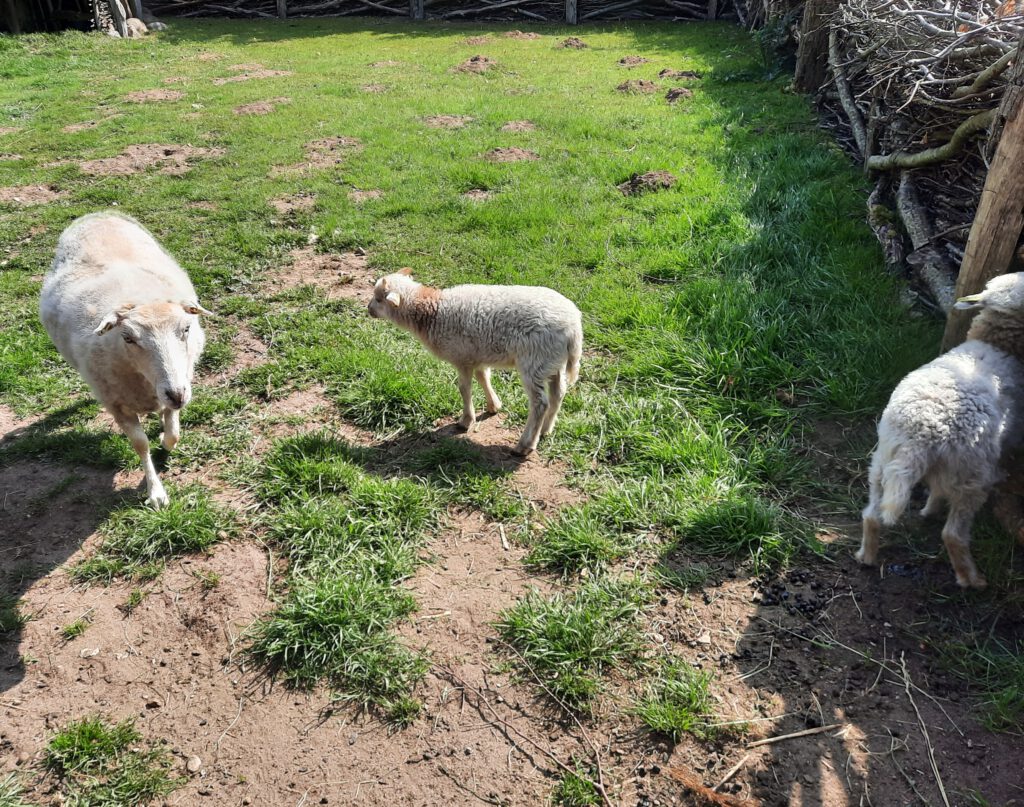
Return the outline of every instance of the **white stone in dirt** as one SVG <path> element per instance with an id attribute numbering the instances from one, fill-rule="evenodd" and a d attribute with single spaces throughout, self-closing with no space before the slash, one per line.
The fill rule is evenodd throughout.
<path id="1" fill-rule="evenodd" d="M 85 215 L 72 223 L 61 235 L 52 267 L 44 277 L 40 308 L 42 322 L 61 355 L 80 372 L 94 394 L 130 440 L 144 467 L 148 494 L 147 503 L 158 509 L 170 501 L 150 457 L 149 442 L 138 416 L 158 411 L 163 421 L 162 445 L 171 451 L 180 439 L 179 412 L 191 400 L 194 369 L 206 341 L 198 315 L 211 313 L 201 306 L 188 275 L 138 222 L 126 216 L 110 212 Z"/>
<path id="2" fill-rule="evenodd" d="M 195 755 L 189 757 L 186 764 L 186 768 L 189 773 L 197 773 L 201 769 L 202 763 L 201 758 Z"/>

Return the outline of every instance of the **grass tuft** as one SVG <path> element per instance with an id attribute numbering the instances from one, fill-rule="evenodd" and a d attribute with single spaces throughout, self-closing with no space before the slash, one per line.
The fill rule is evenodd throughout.
<path id="1" fill-rule="evenodd" d="M 711 700 L 708 686 L 711 679 L 710 673 L 699 671 L 681 659 L 664 659 L 648 683 L 646 690 L 635 706 L 633 711 L 651 731 L 666 735 L 675 743 L 687 732 L 700 739 L 707 739 L 713 732 L 708 727 L 707 718 L 711 712 Z"/>
<path id="2" fill-rule="evenodd" d="M 0 596 L 0 635 L 14 632 L 18 630 L 28 621 L 29 617 L 22 611 L 19 599 L 2 593 Z"/>
<path id="3" fill-rule="evenodd" d="M 0 780 L 0 807 L 31 807 L 22 798 L 23 788 L 19 782 L 16 774 L 11 773 Z"/>
<path id="4" fill-rule="evenodd" d="M 591 807 L 602 803 L 597 789 L 591 780 L 577 767 L 578 773 L 565 772 L 559 783 L 552 793 L 552 802 L 560 807 Z"/>

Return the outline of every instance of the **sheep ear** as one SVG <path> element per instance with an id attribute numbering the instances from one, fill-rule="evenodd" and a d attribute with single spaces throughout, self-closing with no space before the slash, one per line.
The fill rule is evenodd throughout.
<path id="1" fill-rule="evenodd" d="M 207 316 L 214 316 L 213 312 L 206 309 L 197 302 L 192 303 L 182 303 L 182 307 L 188 314 L 197 315 L 201 314 Z"/>
<path id="2" fill-rule="evenodd" d="M 397 274 L 401 274 L 407 276 L 411 276 L 413 270 L 409 267 L 403 267 L 397 271 Z"/>
<path id="3" fill-rule="evenodd" d="M 386 295 L 386 302 L 393 307 L 397 308 L 400 304 L 401 300 L 400 295 L 396 292 L 391 292 Z"/>
<path id="4" fill-rule="evenodd" d="M 102 335 L 123 322 L 126 317 L 128 312 L 133 306 L 128 306 L 122 309 L 108 313 L 100 322 L 93 332 L 97 336 Z"/>
<path id="5" fill-rule="evenodd" d="M 954 305 L 954 309 L 966 311 L 977 310 L 984 307 L 983 292 L 972 295 L 969 295 L 958 299 Z"/>
<path id="6" fill-rule="evenodd" d="M 374 284 L 374 288 L 377 289 L 378 288 L 384 292 L 388 292 L 388 285 L 386 277 L 380 277 Z"/>

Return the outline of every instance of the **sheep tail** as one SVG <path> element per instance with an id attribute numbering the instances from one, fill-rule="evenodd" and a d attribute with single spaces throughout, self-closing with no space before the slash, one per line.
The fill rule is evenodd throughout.
<path id="1" fill-rule="evenodd" d="M 914 487 L 923 476 L 928 467 L 928 457 L 918 446 L 902 445 L 884 462 L 881 472 L 882 495 L 879 507 L 881 521 L 889 527 L 896 524 L 907 507 Z"/>
<path id="2" fill-rule="evenodd" d="M 579 376 L 581 356 L 582 354 L 582 332 L 579 328 L 571 334 L 568 341 L 567 352 L 566 372 L 567 386 L 570 386 L 576 382 Z"/>

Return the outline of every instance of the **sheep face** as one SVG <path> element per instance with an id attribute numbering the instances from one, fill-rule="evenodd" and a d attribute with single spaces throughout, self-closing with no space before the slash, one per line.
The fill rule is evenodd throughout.
<path id="1" fill-rule="evenodd" d="M 368 312 L 371 317 L 376 318 L 393 319 L 396 311 L 400 310 L 402 305 L 419 285 L 411 278 L 411 270 L 405 268 L 398 273 L 394 273 L 378 279 L 374 287 L 374 295 L 368 306 Z"/>
<path id="2" fill-rule="evenodd" d="M 121 308 L 106 315 L 94 331 L 97 338 L 110 340 L 111 347 L 122 361 L 130 365 L 150 383 L 162 411 L 182 409 L 192 398 L 191 383 L 195 364 L 204 346 L 205 337 L 198 320 L 198 313 L 209 313 L 196 303 L 173 303 L 167 302 Z"/>
<path id="3" fill-rule="evenodd" d="M 961 310 L 972 310 L 991 309 L 1006 312 L 1024 312 L 1024 271 L 997 276 L 989 281 L 982 292 L 961 298 L 955 303 L 955 308 Z"/>

